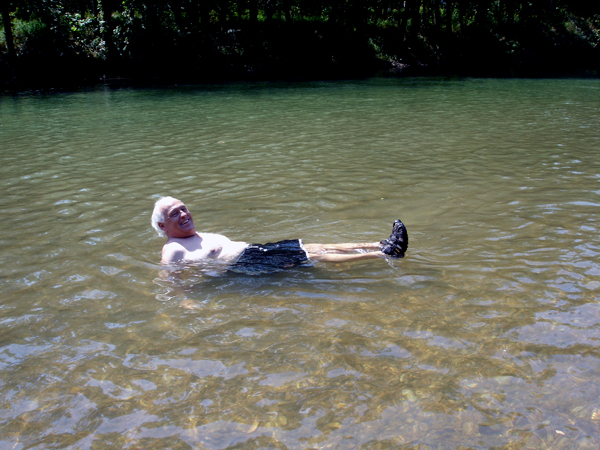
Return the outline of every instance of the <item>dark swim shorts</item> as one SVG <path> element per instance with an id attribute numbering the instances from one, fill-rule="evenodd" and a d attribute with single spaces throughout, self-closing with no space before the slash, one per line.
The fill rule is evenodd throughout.
<path id="1" fill-rule="evenodd" d="M 235 263 L 228 269 L 234 272 L 252 274 L 274 273 L 293 268 L 311 265 L 306 251 L 301 240 L 285 240 L 274 243 L 260 244 L 250 244 Z"/>

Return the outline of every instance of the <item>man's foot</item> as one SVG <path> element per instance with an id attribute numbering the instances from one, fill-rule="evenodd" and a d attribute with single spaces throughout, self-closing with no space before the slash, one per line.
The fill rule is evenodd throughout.
<path id="1" fill-rule="evenodd" d="M 402 258 L 404 255 L 408 247 L 408 234 L 405 225 L 399 219 L 394 222 L 392 232 L 389 238 L 380 242 L 382 246 L 381 252 L 395 258 Z"/>

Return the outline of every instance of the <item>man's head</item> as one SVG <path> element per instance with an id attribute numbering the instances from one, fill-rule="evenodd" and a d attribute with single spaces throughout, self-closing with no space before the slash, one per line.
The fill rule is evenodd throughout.
<path id="1" fill-rule="evenodd" d="M 152 215 L 151 222 L 153 227 L 160 236 L 166 237 L 183 238 L 192 236 L 196 233 L 192 217 L 184 204 L 179 200 L 172 197 L 163 197 L 156 202 Z"/>

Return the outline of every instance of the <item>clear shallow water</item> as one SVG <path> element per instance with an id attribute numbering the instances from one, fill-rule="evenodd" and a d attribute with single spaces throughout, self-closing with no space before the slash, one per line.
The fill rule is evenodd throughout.
<path id="1" fill-rule="evenodd" d="M 597 448 L 600 444 L 600 277 L 598 224 L 600 208 L 600 81 L 594 80 L 374 80 L 360 82 L 239 85 L 136 90 L 100 88 L 85 92 L 0 98 L 0 210 L 4 227 L 0 239 L 0 448 L 289 448 Z M 149 226 L 150 211 L 158 195 L 178 196 L 190 206 L 198 228 L 251 242 L 300 237 L 309 242 L 376 241 L 388 236 L 393 219 L 402 218 L 410 233 L 410 249 L 404 260 L 330 265 L 266 276 L 216 275 L 192 267 L 166 274 L 158 264 L 162 243 Z"/>

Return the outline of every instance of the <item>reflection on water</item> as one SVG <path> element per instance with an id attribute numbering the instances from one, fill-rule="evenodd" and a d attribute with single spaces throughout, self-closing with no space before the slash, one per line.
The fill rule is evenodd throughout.
<path id="1" fill-rule="evenodd" d="M 360 82 L 239 85 L 136 90 L 103 88 L 67 94 L 0 98 L 0 208 L 3 226 L 0 257 L 0 448 L 387 448 L 597 448 L 600 444 L 600 313 L 599 164 L 600 83 L 596 80 L 369 80 Z M 154 235 L 148 220 L 156 197 L 169 194 L 182 198 L 193 211 L 197 228 L 253 243 L 294 237 L 317 243 L 376 241 L 387 236 L 396 217 L 406 222 L 412 243 L 405 259 L 327 265 L 262 276 L 222 273 L 201 266 L 166 272 L 158 265 L 162 240 Z"/>

